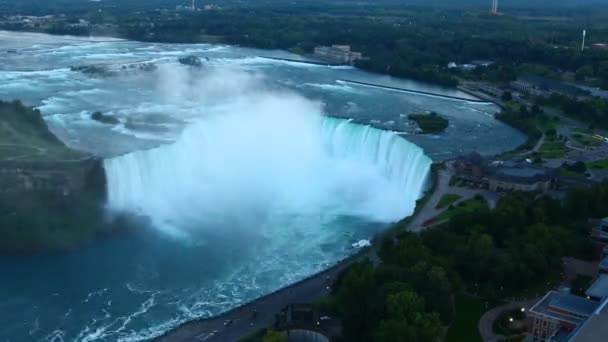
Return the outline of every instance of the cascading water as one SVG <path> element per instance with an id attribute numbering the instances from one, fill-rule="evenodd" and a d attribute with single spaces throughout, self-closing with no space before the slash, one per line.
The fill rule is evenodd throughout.
<path id="1" fill-rule="evenodd" d="M 150 150 L 135 152 L 105 161 L 108 184 L 109 208 L 116 210 L 134 211 L 151 217 L 156 226 L 172 233 L 181 233 L 225 220 L 227 216 L 247 217 L 247 225 L 251 226 L 251 217 L 263 218 L 264 222 L 277 215 L 305 216 L 324 215 L 360 217 L 379 222 L 391 222 L 411 214 L 424 185 L 431 161 L 420 148 L 392 133 L 338 119 L 315 115 L 316 105 L 295 96 L 284 96 L 280 99 L 263 96 L 250 101 L 245 108 L 238 104 L 225 107 L 223 113 L 210 116 L 187 128 L 175 143 Z"/>

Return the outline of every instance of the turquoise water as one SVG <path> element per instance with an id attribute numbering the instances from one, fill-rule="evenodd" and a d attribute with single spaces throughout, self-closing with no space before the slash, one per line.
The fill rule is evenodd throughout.
<path id="1" fill-rule="evenodd" d="M 0 313 L 0 341 L 135 341 L 148 339 L 188 319 L 215 314 L 303 278 L 352 253 L 351 243 L 370 236 L 411 212 L 425 182 L 430 161 L 473 150 L 489 154 L 513 148 L 523 141 L 522 135 L 491 117 L 498 109 L 492 105 L 455 101 L 342 84 L 341 78 L 467 97 L 460 92 L 366 73 L 347 67 L 324 67 L 266 59 L 258 56 L 296 57 L 285 52 L 248 49 L 224 46 L 155 44 L 112 40 L 84 41 L 75 38 L 0 32 L 0 99 L 18 98 L 39 107 L 53 131 L 70 145 L 104 157 L 108 178 L 108 213 L 127 211 L 148 217 L 151 223 L 127 235 L 97 241 L 72 252 L 52 255 L 0 256 Z M 451 126 L 442 134 L 431 136 L 405 134 L 413 129 L 406 118 L 408 113 L 433 110 L 449 118 Z M 116 76 L 97 77 L 70 70 L 71 65 L 103 64 Z M 111 127 L 90 120 L 90 112 L 98 110 L 118 118 L 122 123 Z M 193 54 L 205 61 L 202 70 L 178 65 L 176 58 Z M 147 62 L 155 63 L 159 68 L 147 73 L 128 66 Z M 403 137 L 353 122 L 405 133 Z"/>

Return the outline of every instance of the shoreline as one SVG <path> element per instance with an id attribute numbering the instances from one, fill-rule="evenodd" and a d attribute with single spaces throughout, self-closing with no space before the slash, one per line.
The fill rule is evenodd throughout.
<path id="1" fill-rule="evenodd" d="M 352 264 L 359 261 L 368 260 L 373 263 L 379 260 L 376 251 L 385 237 L 394 235 L 398 226 L 413 219 L 426 204 L 426 200 L 437 190 L 436 185 L 438 181 L 436 175 L 437 171 L 436 162 L 429 167 L 429 180 L 433 183 L 421 196 L 412 214 L 390 225 L 384 230 L 377 233 L 371 240 L 372 246 L 364 248 L 355 253 L 336 262 L 328 267 L 310 275 L 303 279 L 256 298 L 217 315 L 201 318 L 196 318 L 183 322 L 151 340 L 157 342 L 183 342 L 201 339 L 205 340 L 220 341 L 213 337 L 229 338 L 228 341 L 234 341 L 273 325 L 276 316 L 285 306 L 296 303 L 309 303 L 326 294 L 338 275 L 345 270 Z M 264 314 L 258 308 L 263 307 L 267 302 L 273 303 L 272 314 L 261 317 L 252 325 L 246 324 L 252 322 L 248 317 L 253 312 Z M 224 326 L 224 322 L 229 321 L 235 322 L 228 327 Z M 236 322 L 241 322 L 237 326 Z"/>
<path id="2" fill-rule="evenodd" d="M 171 42 L 159 40 L 139 40 L 126 37 L 122 37 L 118 35 L 96 35 L 92 34 L 86 35 L 73 35 L 57 34 L 33 30 L 12 30 L 8 28 L 0 28 L 0 32 L 12 32 L 36 34 L 46 35 L 65 38 L 63 39 L 85 42 L 106 42 L 94 40 L 97 39 L 107 39 L 111 42 L 127 42 L 129 41 L 145 43 L 172 44 L 180 45 L 187 44 L 227 45 L 229 46 L 255 49 L 268 51 L 277 50 L 283 51 L 298 55 L 303 58 L 307 58 L 306 55 L 289 51 L 289 48 L 271 49 L 253 46 L 239 45 L 220 41 L 218 42 L 203 41 L 195 42 Z M 450 89 L 454 89 L 458 90 L 458 84 L 454 85 L 447 85 L 436 82 L 425 80 L 420 80 L 413 78 L 402 77 L 394 76 L 388 73 L 382 73 L 365 69 L 352 64 L 352 67 L 362 71 L 374 74 L 392 77 L 398 80 L 408 80 L 443 88 Z M 345 64 L 337 64 L 329 62 L 322 62 L 322 61 L 311 63 L 305 60 L 289 59 L 275 57 L 261 56 L 257 57 L 296 62 L 301 62 L 326 66 L 341 66 Z"/>
<path id="3" fill-rule="evenodd" d="M 163 342 L 191 341 L 195 339 L 204 339 L 205 334 L 211 339 L 216 336 L 221 337 L 225 340 L 234 341 L 273 324 L 277 313 L 286 306 L 292 303 L 301 303 L 310 302 L 326 293 L 338 275 L 353 263 L 369 258 L 373 252 L 373 246 L 360 250 L 354 254 L 340 260 L 328 267 L 303 279 L 242 304 L 222 313 L 213 316 L 189 320 L 181 323 L 175 327 L 152 339 L 152 341 Z M 223 325 L 227 321 L 234 322 L 228 326 Z M 250 318 L 255 311 L 256 317 Z"/>
<path id="4" fill-rule="evenodd" d="M 223 320 L 231 317 L 235 319 L 244 321 L 241 315 L 246 311 L 271 302 L 273 308 L 277 305 L 275 301 L 280 302 L 283 307 L 297 300 L 315 298 L 325 293 L 327 284 L 324 277 L 329 276 L 335 281 L 335 276 L 355 262 L 373 256 L 374 247 L 378 247 L 379 239 L 373 239 L 373 246 L 369 249 L 361 250 L 303 279 L 256 298 L 217 315 L 205 318 L 197 318 L 186 321 L 166 331 L 153 340 L 158 341 L 174 341 L 191 340 L 196 334 L 200 334 L 202 329 L 216 328 L 219 330 L 231 332 L 235 330 L 236 324 L 229 327 L 223 327 Z M 450 98 L 463 101 L 486 103 L 495 102 L 446 96 L 431 93 L 419 92 L 398 88 L 353 81 L 344 81 L 352 83 L 376 87 L 416 93 L 427 95 Z M 260 317 L 253 326 L 246 323 L 244 329 L 252 331 L 261 326 L 266 327 L 268 320 L 274 320 L 274 315 L 267 317 Z M 377 236 L 383 236 L 390 233 L 390 226 L 384 232 L 380 232 Z M 95 40 L 75 39 L 77 41 L 87 41 L 96 42 Z M 416 212 L 409 216 L 402 219 L 404 220 L 411 219 Z M 52 35 L 66 38 L 73 36 L 57 35 Z M 307 61 L 288 60 L 303 63 Z M 29 32 L 27 31 L 6 31 L 10 32 Z M 30 32 L 30 33 L 48 34 L 48 33 Z M 474 98 L 480 98 L 474 94 Z M 273 312 L 278 313 L 280 309 Z"/>

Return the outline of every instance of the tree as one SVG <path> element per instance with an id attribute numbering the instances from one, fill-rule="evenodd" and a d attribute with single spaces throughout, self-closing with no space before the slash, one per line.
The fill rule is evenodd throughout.
<path id="1" fill-rule="evenodd" d="M 374 279 L 374 269 L 370 262 L 360 262 L 351 266 L 340 283 L 336 296 L 338 309 L 339 313 L 343 320 L 344 332 L 345 338 L 349 341 L 369 341 L 368 336 L 373 326 L 377 321 L 377 308 L 373 299 L 373 291 L 376 285 Z"/>
<path id="2" fill-rule="evenodd" d="M 501 100 L 505 102 L 507 102 L 512 101 L 513 97 L 512 98 L 512 93 L 509 91 L 504 91 L 501 97 Z"/>
<path id="3" fill-rule="evenodd" d="M 263 342 L 286 342 L 287 340 L 285 336 L 281 333 L 273 330 L 271 329 L 267 329 L 265 334 L 263 338 Z"/>
<path id="4" fill-rule="evenodd" d="M 405 290 L 390 296 L 386 299 L 387 315 L 387 319 L 382 321 L 379 326 L 373 333 L 373 338 L 374 342 L 427 342 L 436 341 L 441 333 L 441 325 L 439 317 L 436 313 L 428 313 L 424 311 L 425 307 L 424 300 L 418 296 L 415 292 Z"/>

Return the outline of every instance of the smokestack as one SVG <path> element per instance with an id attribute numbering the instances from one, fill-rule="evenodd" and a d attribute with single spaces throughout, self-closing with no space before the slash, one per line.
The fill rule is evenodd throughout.
<path id="1" fill-rule="evenodd" d="M 585 46 L 586 30 L 583 30 L 582 43 L 581 51 L 584 51 Z"/>
<path id="2" fill-rule="evenodd" d="M 195 11 L 195 0 L 192 0 L 192 11 Z"/>

